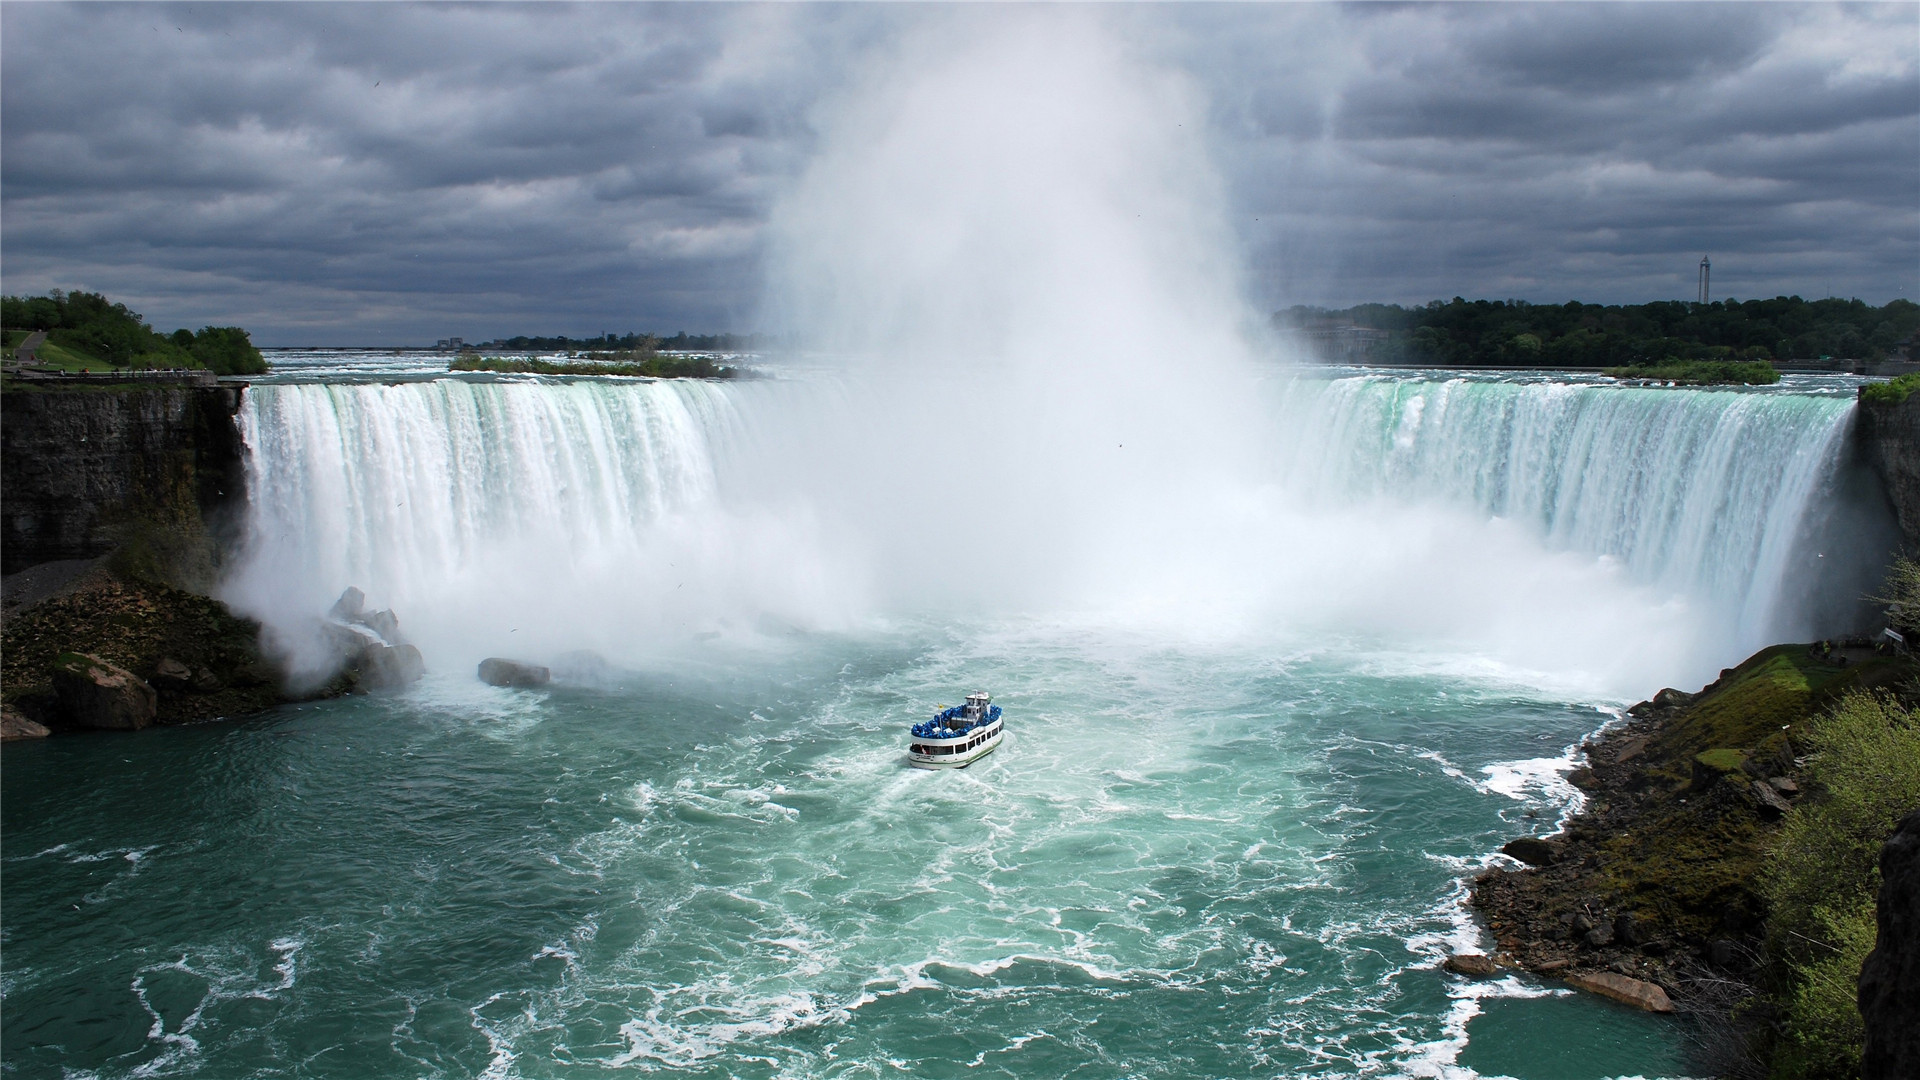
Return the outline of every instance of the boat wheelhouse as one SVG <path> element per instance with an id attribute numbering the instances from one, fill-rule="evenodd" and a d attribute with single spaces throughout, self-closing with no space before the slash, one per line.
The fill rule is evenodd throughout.
<path id="1" fill-rule="evenodd" d="M 909 763 L 920 768 L 959 768 L 967 766 L 996 749 L 1005 738 L 1001 707 L 991 705 L 990 694 L 979 692 L 967 695 L 966 704 L 943 709 L 930 720 L 912 726 Z"/>

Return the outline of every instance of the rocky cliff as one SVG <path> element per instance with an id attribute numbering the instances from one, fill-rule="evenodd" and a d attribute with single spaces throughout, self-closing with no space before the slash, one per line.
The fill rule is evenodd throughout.
<path id="1" fill-rule="evenodd" d="M 235 418 L 242 390 L 238 386 L 144 388 L 95 387 L 51 390 L 9 390 L 0 399 L 0 571 L 8 574 L 55 560 L 91 559 L 121 548 L 133 557 L 165 562 L 168 573 L 193 586 L 210 577 L 238 508 L 244 504 L 244 449 Z"/>
<path id="2" fill-rule="evenodd" d="M 1911 394 L 1897 403 L 1862 400 L 1859 406 L 1857 436 L 1861 453 L 1881 479 L 1894 509 L 1907 553 L 1920 557 L 1920 394 Z"/>

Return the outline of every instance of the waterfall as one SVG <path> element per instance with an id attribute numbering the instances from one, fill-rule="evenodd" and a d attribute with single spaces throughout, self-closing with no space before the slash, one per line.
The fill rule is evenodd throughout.
<path id="1" fill-rule="evenodd" d="M 757 534 L 777 545 L 780 535 L 724 520 L 717 493 L 718 458 L 739 428 L 733 393 L 707 382 L 541 381 L 446 378 L 425 381 L 261 384 L 248 388 L 239 421 L 248 450 L 249 506 L 244 548 L 226 592 L 236 606 L 267 621 L 324 611 L 346 585 L 363 587 L 374 605 L 394 607 L 404 630 L 487 652 L 517 645 L 537 651 L 561 642 L 607 646 L 625 633 L 685 627 L 690 611 L 673 603 L 691 581 L 710 598 L 713 575 L 738 575 L 741 553 Z M 749 574 L 731 583 L 749 592 L 759 583 Z"/>
<path id="2" fill-rule="evenodd" d="M 1702 599 L 1734 624 L 1741 646 L 1755 646 L 1810 629 L 1792 606 L 1801 599 L 1789 580 L 1822 548 L 1844 543 L 1832 516 L 1854 410 L 1852 394 L 1622 386 L 1560 379 L 1485 375 L 1449 377 L 1423 373 L 1290 379 L 1281 395 L 1285 453 L 1299 485 L 1320 500 L 1383 499 L 1450 502 L 1521 523 L 1550 547 L 1617 559 L 1635 580 Z"/>
<path id="3" fill-rule="evenodd" d="M 1803 578 L 1827 555 L 1861 561 L 1838 540 L 1852 526 L 1835 508 L 1853 403 L 1835 393 L 1628 388 L 1553 377 L 1307 374 L 1270 379 L 1263 399 L 1272 430 L 1265 470 L 1237 469 L 1232 490 L 1137 466 L 1124 445 L 1103 458 L 1047 459 L 1047 434 L 1006 432 L 1001 458 L 986 466 L 963 439 L 928 439 L 905 460 L 897 428 L 876 446 L 860 441 L 893 409 L 804 380 L 739 383 L 444 379 L 411 382 L 258 384 L 248 390 L 240 420 L 249 451 L 250 515 L 244 552 L 227 591 L 238 606 L 270 622 L 283 612 L 319 613 L 350 583 L 449 650 L 480 653 L 588 647 L 612 651 L 765 624 L 841 627 L 896 610 L 945 610 L 953 597 L 986 596 L 1010 612 L 1041 613 L 1160 590 L 1132 609 L 1203 608 L 1188 624 L 1224 625 L 1222 599 L 1255 604 L 1241 624 L 1398 631 L 1440 641 L 1488 632 L 1489 650 L 1559 635 L 1561 658 L 1607 650 L 1618 637 L 1644 638 L 1645 653 L 1689 651 L 1685 676 L 1740 650 L 1812 630 Z M 942 528 L 929 506 L 1008 515 L 971 535 Z M 1555 658 L 1529 654 L 1532 671 L 1553 668 Z M 1163 507 L 1158 515 L 1114 512 L 1113 507 Z M 1580 637 L 1563 629 L 1584 619 L 1596 627 Z M 1072 575 L 1078 594 L 1052 587 Z M 1652 626 L 1685 622 L 1663 638 Z"/>

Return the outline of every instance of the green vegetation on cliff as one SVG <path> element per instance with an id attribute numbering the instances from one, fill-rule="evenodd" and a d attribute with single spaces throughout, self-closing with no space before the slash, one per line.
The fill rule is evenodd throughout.
<path id="1" fill-rule="evenodd" d="M 1881 359 L 1920 329 L 1920 304 L 1901 299 L 1876 308 L 1857 300 L 1808 300 L 1792 296 L 1750 301 L 1660 302 L 1636 305 L 1534 304 L 1524 301 L 1454 300 L 1407 308 L 1398 305 L 1366 304 L 1344 309 L 1297 307 L 1274 314 L 1276 327 L 1312 330 L 1347 325 L 1387 332 L 1385 340 L 1369 350 L 1368 361 L 1441 366 L 1571 367 L 1596 368 L 1654 365 L 1676 361 Z"/>
<path id="2" fill-rule="evenodd" d="M 1473 900 L 1498 938 L 1502 961 L 1546 976 L 1606 970 L 1661 984 L 1696 1021 L 1700 1055 L 1693 1072 L 1754 1080 L 1842 1080 L 1859 1076 L 1865 1027 L 1856 1004 L 1862 961 L 1874 946 L 1880 847 L 1920 802 L 1920 663 L 1884 642 L 1855 639 L 1764 648 L 1696 694 L 1665 690 L 1629 710 L 1628 722 L 1587 745 L 1588 765 L 1568 777 L 1589 799 L 1560 835 L 1537 841 L 1537 857 L 1509 851 L 1532 865 L 1525 869 L 1494 867 L 1474 880 Z M 1877 596 L 1893 626 L 1920 631 L 1920 564 L 1900 558 Z"/>
<path id="3" fill-rule="evenodd" d="M 1895 658 L 1873 657 L 1848 663 L 1837 656 L 1830 660 L 1803 645 L 1780 645 L 1759 652 L 1729 672 L 1661 726 L 1648 741 L 1636 783 L 1641 793 L 1633 827 L 1598 842 L 1606 857 L 1604 884 L 1618 905 L 1699 941 L 1757 933 L 1765 921 L 1767 904 L 1755 885 L 1775 832 L 1754 785 L 1793 772 L 1799 729 L 1813 716 L 1851 691 L 1896 681 L 1911 674 L 1911 665 Z"/>
<path id="4" fill-rule="evenodd" d="M 43 297 L 0 296 L 0 326 L 4 326 L 9 349 L 29 331 L 47 331 L 47 340 L 36 353 L 45 366 L 74 371 L 125 368 L 206 368 L 223 375 L 259 374 L 267 370 L 266 362 L 243 328 L 208 326 L 197 332 L 181 328 L 170 335 L 158 334 L 138 313 L 97 293 L 55 291 Z"/>
<path id="5" fill-rule="evenodd" d="M 1905 401 L 1911 394 L 1920 389 L 1920 373 L 1911 373 L 1883 382 L 1870 383 L 1861 387 L 1858 393 L 1859 399 L 1863 402 L 1891 405 L 1897 405 Z"/>
<path id="6" fill-rule="evenodd" d="M 1808 724 L 1795 741 L 1810 752 L 1804 774 L 1810 791 L 1786 818 L 1766 860 L 1760 881 L 1767 902 L 1768 951 L 1784 963 L 1780 990 L 1782 1022 L 1772 1072 L 1776 1077 L 1813 1080 L 1857 1076 L 1864 1030 L 1856 999 L 1860 969 L 1875 940 L 1879 850 L 1902 816 L 1920 806 L 1920 716 L 1889 695 L 1852 692 Z"/>

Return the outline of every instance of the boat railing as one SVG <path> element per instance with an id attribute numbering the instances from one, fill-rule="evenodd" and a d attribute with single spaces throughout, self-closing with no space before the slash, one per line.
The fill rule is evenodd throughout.
<path id="1" fill-rule="evenodd" d="M 958 727 L 949 726 L 951 721 L 962 718 L 960 714 L 964 711 L 965 706 L 956 706 L 936 714 L 931 720 L 911 726 L 912 736 L 923 738 L 958 738 L 998 721 L 1002 712 L 999 706 L 989 706 L 984 718 L 977 719 Z"/>

